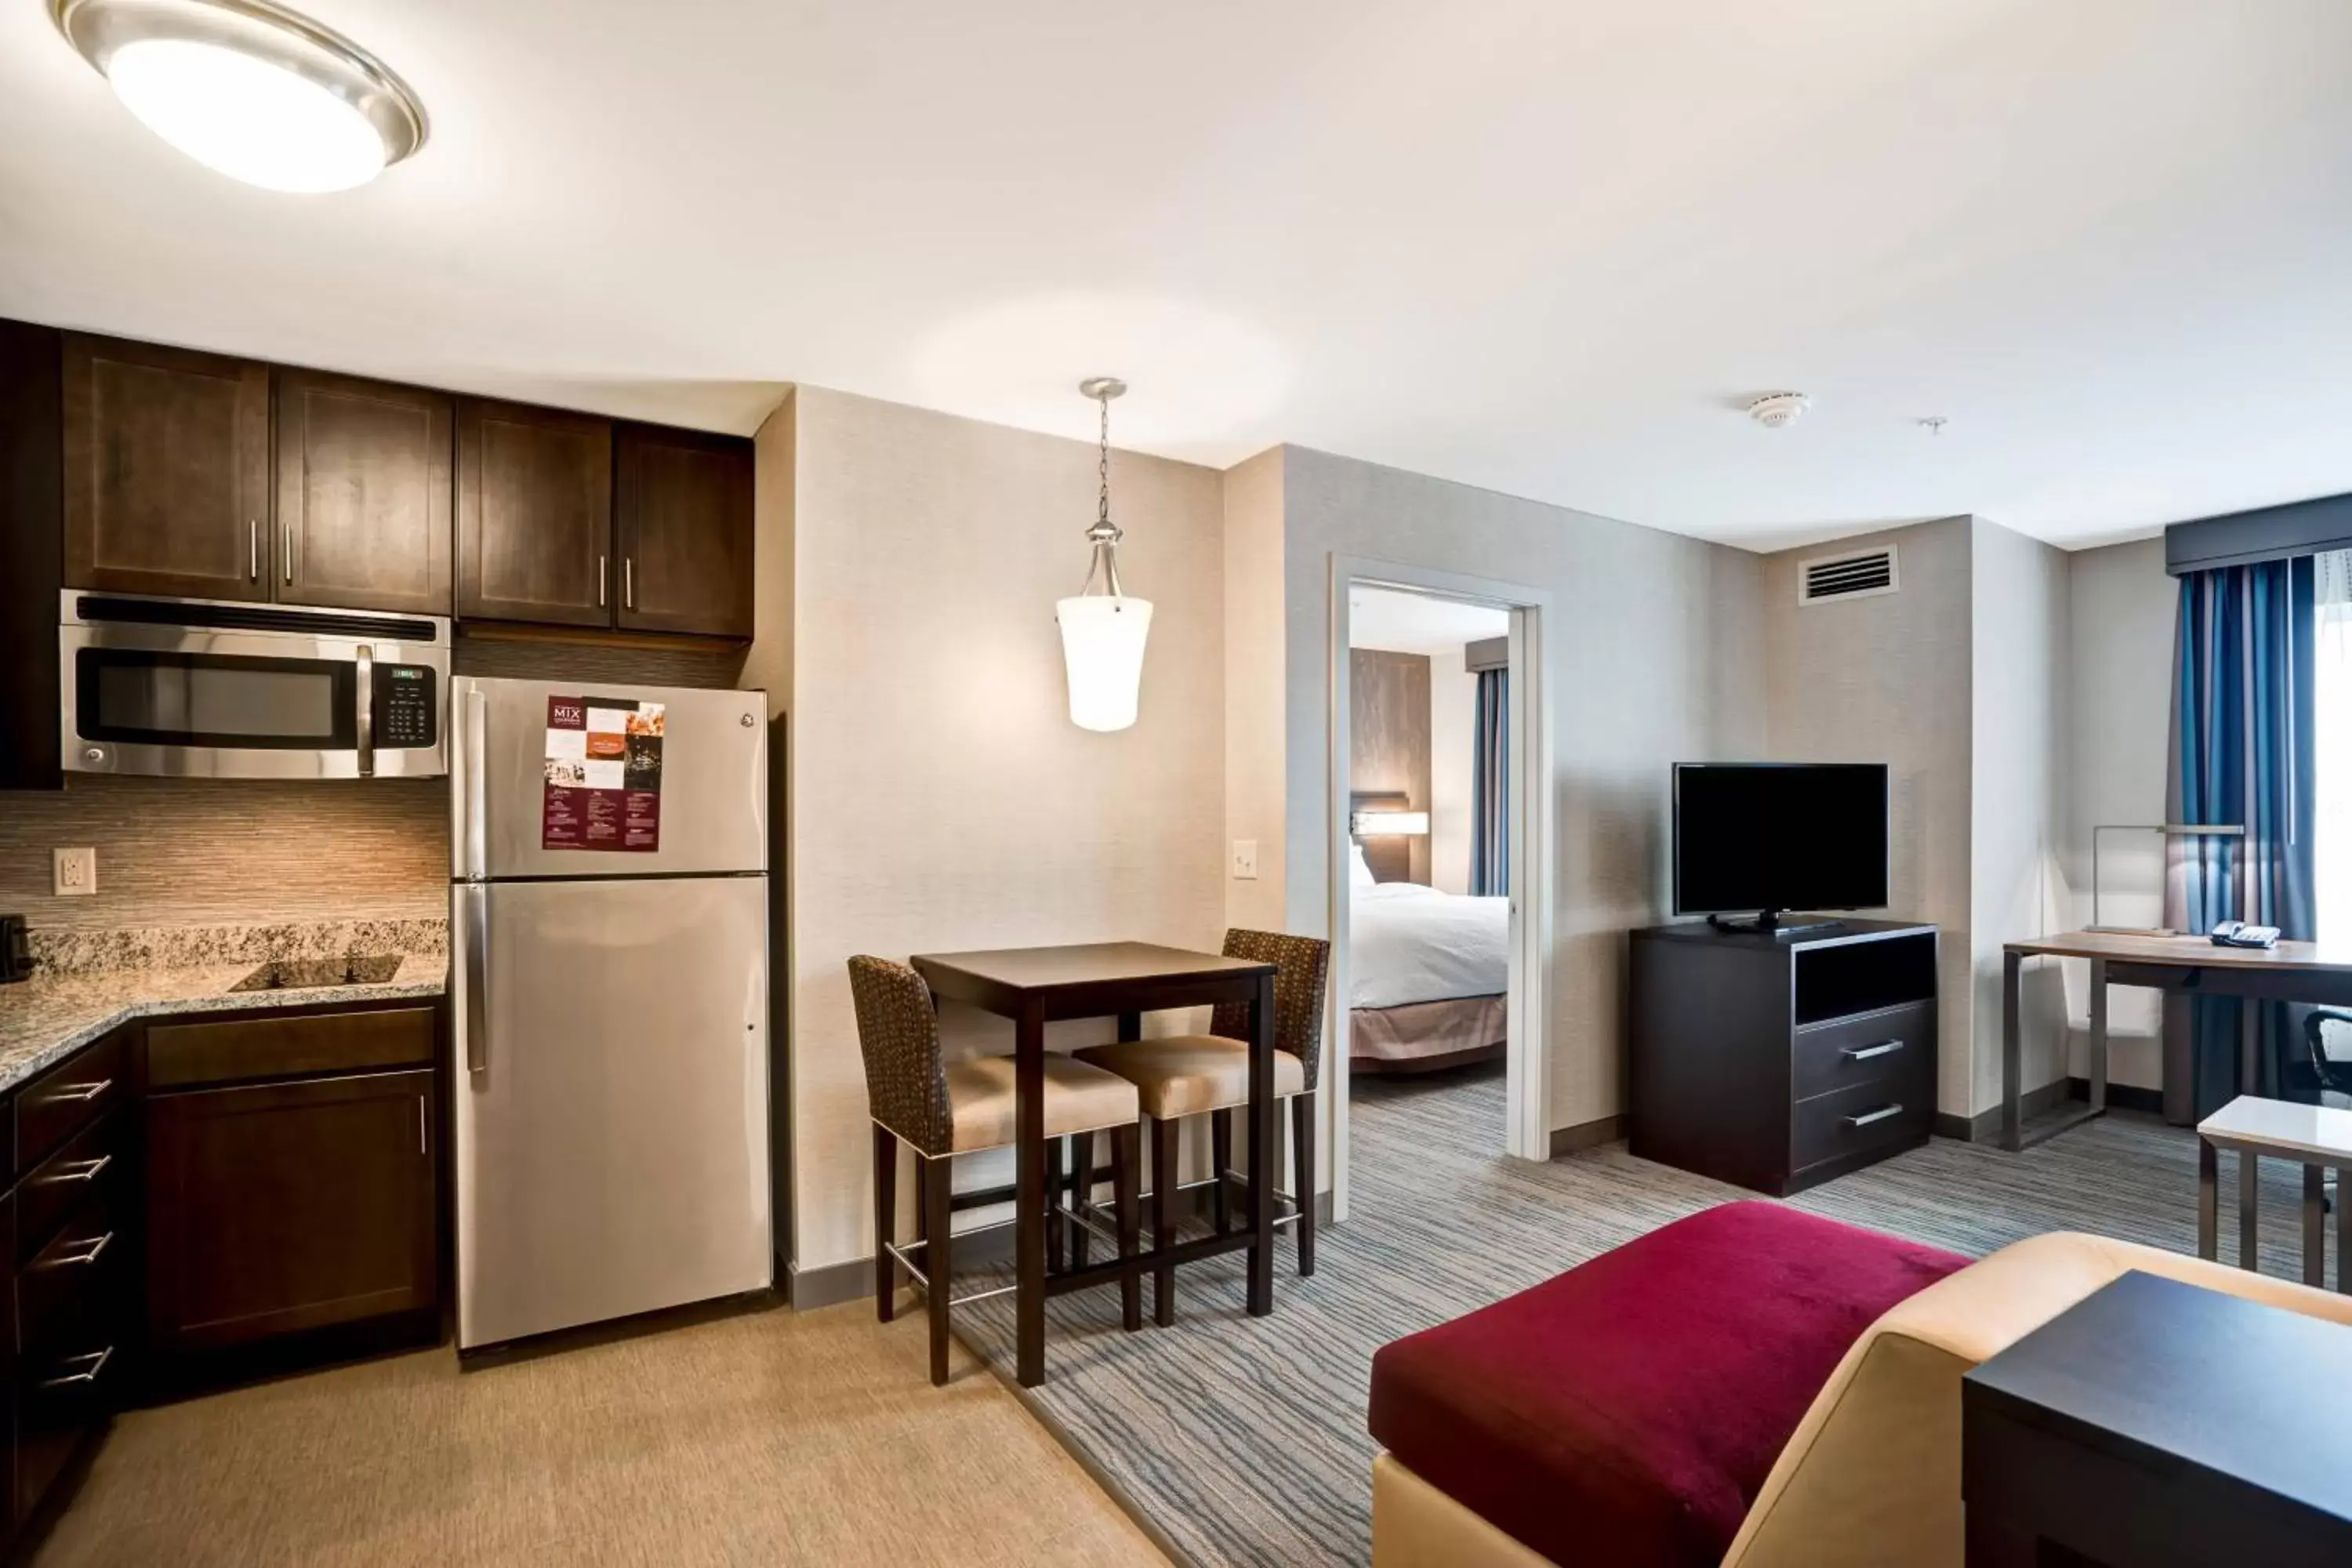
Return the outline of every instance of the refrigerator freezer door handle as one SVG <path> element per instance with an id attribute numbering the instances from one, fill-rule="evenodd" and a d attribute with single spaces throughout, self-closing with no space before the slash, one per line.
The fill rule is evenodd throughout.
<path id="1" fill-rule="evenodd" d="M 466 689 L 463 778 L 465 821 L 463 848 L 466 876 L 478 878 L 487 875 L 487 694 L 476 686 Z"/>
<path id="2" fill-rule="evenodd" d="M 488 1068 L 488 979 L 487 886 L 474 883 L 462 885 L 457 889 L 464 928 L 461 932 L 466 963 L 460 982 L 464 990 L 463 1005 L 466 1064 L 468 1073 L 480 1073 Z"/>

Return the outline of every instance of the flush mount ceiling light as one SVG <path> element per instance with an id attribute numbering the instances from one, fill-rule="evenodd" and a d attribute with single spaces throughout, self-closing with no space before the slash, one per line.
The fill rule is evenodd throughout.
<path id="1" fill-rule="evenodd" d="M 1124 595 L 1118 572 L 1117 548 L 1124 534 L 1111 521 L 1108 501 L 1108 403 L 1128 390 L 1122 380 L 1096 376 L 1080 383 L 1079 391 L 1101 405 L 1098 448 L 1098 508 L 1097 520 L 1086 533 L 1094 552 L 1080 595 L 1057 600 L 1056 612 L 1065 651 L 1071 721 L 1081 728 L 1100 731 L 1122 731 L 1136 722 L 1141 668 L 1152 611 L 1150 602 Z M 1098 575 L 1104 588 L 1094 592 Z"/>
<path id="2" fill-rule="evenodd" d="M 355 187 L 418 150 L 427 135 L 423 107 L 406 84 L 368 52 L 318 24 L 264 0 L 53 0 L 53 18 L 65 37 L 103 76 L 133 116 L 176 149 L 217 172 L 258 186 L 285 192 L 319 193 Z"/>
<path id="3" fill-rule="evenodd" d="M 1750 416 L 1767 428 L 1779 429 L 1792 424 L 1809 409 L 1811 401 L 1806 395 L 1793 392 L 1777 392 L 1758 397 L 1749 403 L 1747 410 Z"/>

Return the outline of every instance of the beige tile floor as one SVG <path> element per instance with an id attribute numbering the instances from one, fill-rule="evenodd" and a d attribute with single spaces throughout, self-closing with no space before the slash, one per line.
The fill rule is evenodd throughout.
<path id="1" fill-rule="evenodd" d="M 345 1367 L 120 1416 L 79 1492 L 34 1559 L 43 1568 L 103 1564 L 1085 1564 L 1089 1568 L 1164 1563 L 1165 1558 L 986 1369 L 958 1347 L 955 1380 L 944 1390 L 929 1386 L 920 1314 L 882 1327 L 864 1304 L 804 1314 L 774 1310 L 461 1373 L 448 1348 Z"/>

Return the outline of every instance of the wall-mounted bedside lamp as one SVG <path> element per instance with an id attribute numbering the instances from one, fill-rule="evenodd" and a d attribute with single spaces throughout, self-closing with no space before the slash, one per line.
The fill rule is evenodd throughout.
<path id="1" fill-rule="evenodd" d="M 2173 823 L 2151 825 L 2108 825 L 2093 826 L 2093 923 L 2087 928 L 2090 931 L 2158 936 L 2179 934 L 2168 928 L 2114 926 L 2099 923 L 2099 836 L 2111 831 L 2152 832 L 2170 837 L 2242 837 L 2247 833 L 2243 825 L 2203 825 Z"/>
<path id="2" fill-rule="evenodd" d="M 1358 837 L 1411 836 L 1427 836 L 1430 831 L 1430 814 L 1424 811 L 1358 810 L 1351 815 L 1351 832 Z"/>

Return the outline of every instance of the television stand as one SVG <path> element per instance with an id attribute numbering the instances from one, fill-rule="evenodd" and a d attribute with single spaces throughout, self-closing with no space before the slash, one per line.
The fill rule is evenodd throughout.
<path id="1" fill-rule="evenodd" d="M 1833 920 L 1790 920 L 1787 910 L 1767 909 L 1752 919 L 1728 919 L 1720 915 L 1709 915 L 1706 921 L 1710 927 L 1720 931 L 1767 934 L 1784 939 L 1803 935 L 1822 935 L 1843 931 L 1846 928 L 1844 922 Z"/>

